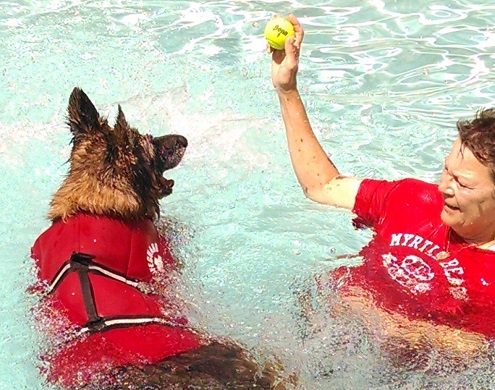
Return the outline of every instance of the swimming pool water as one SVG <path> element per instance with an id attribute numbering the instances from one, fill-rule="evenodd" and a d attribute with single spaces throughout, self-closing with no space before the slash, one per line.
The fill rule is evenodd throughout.
<path id="1" fill-rule="evenodd" d="M 193 1 L 27 0 L 0 3 L 0 165 L 1 179 L 0 248 L 3 255 L 0 289 L 0 389 L 46 389 L 36 369 L 38 349 L 44 345 L 28 312 L 33 300 L 24 292 L 33 277 L 28 253 L 36 236 L 49 225 L 45 217 L 50 197 L 66 173 L 70 137 L 64 122 L 68 96 L 75 85 L 83 88 L 103 114 L 113 118 L 120 103 L 131 125 L 151 134 L 178 132 L 191 141 L 183 164 L 169 175 L 177 182 L 172 196 L 162 201 L 162 212 L 176 228 L 177 253 L 185 262 L 183 295 L 192 304 L 192 320 L 197 326 L 280 355 L 288 367 L 300 371 L 302 389 L 392 388 L 467 388 L 474 383 L 491 383 L 492 366 L 471 367 L 470 371 L 440 378 L 419 374 L 382 373 L 386 369 L 355 329 L 353 347 L 345 350 L 336 346 L 344 331 L 339 323 L 330 323 L 327 329 L 302 343 L 294 294 L 305 280 L 336 265 L 338 255 L 356 253 L 371 235 L 353 231 L 350 214 L 306 201 L 292 173 L 276 98 L 269 77 L 270 56 L 266 53 L 262 32 L 266 21 L 275 13 L 295 12 L 306 29 L 298 82 L 316 133 L 343 173 L 391 179 L 410 175 L 435 182 L 455 131 L 455 120 L 470 117 L 477 108 L 494 106 L 495 5 L 482 0 L 429 1 L 355 0 L 245 1 L 241 0 Z M 322 314 L 321 325 L 330 322 Z"/>

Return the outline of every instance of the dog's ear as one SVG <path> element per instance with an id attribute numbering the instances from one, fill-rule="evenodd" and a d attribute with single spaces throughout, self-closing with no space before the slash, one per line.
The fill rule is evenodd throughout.
<path id="1" fill-rule="evenodd" d="M 121 108 L 120 103 L 118 106 L 118 114 L 116 120 L 115 126 L 114 128 L 122 130 L 122 129 L 126 129 L 128 128 L 128 124 L 126 120 L 125 116 Z"/>
<path id="2" fill-rule="evenodd" d="M 120 105 L 118 105 L 118 113 L 114 127 L 113 135 L 117 143 L 121 145 L 124 144 L 128 144 L 134 146 L 138 140 L 140 136 L 136 129 L 131 128 L 127 122 L 124 114 Z"/>
<path id="3" fill-rule="evenodd" d="M 118 140 L 125 142 L 128 138 L 128 134 L 129 126 L 127 122 L 124 114 L 120 105 L 119 103 L 118 108 L 118 113 L 114 127 L 114 133 Z"/>
<path id="4" fill-rule="evenodd" d="M 92 132 L 99 131 L 100 127 L 99 114 L 95 107 L 84 91 L 76 87 L 72 92 L 69 99 L 68 112 L 68 116 L 70 129 L 75 138 L 82 135 L 89 134 Z"/>

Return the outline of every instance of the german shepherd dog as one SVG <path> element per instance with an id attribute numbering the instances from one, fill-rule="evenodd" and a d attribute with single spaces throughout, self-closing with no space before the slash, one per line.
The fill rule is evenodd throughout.
<path id="1" fill-rule="evenodd" d="M 179 135 L 152 136 L 142 135 L 128 124 L 120 106 L 114 127 L 102 118 L 86 94 L 76 87 L 70 97 L 68 108 L 68 123 L 72 136 L 72 148 L 68 175 L 54 195 L 48 215 L 53 224 L 35 241 L 32 252 L 41 286 L 42 316 L 56 320 L 60 341 L 43 356 L 48 382 L 69 389 L 286 389 L 293 379 L 287 379 L 279 362 L 258 363 L 246 349 L 231 341 L 209 336 L 191 328 L 181 313 L 176 297 L 168 292 L 176 265 L 165 236 L 158 231 L 156 223 L 159 218 L 159 200 L 171 194 L 175 182 L 163 177 L 164 172 L 175 167 L 180 163 L 187 146 L 186 138 Z"/>

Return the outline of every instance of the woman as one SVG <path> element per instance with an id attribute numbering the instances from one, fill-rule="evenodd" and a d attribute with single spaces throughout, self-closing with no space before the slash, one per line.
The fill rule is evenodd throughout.
<path id="1" fill-rule="evenodd" d="M 458 359 L 474 356 L 487 349 L 489 339 L 495 337 L 495 325 L 491 319 L 495 317 L 495 164 L 495 110 L 480 111 L 472 121 L 457 123 L 459 135 L 446 159 L 440 182 L 436 185 L 413 179 L 394 181 L 373 180 L 342 176 L 322 148 L 313 132 L 297 87 L 298 62 L 304 31 L 295 16 L 288 16 L 295 29 L 295 36 L 286 41 L 284 50 L 272 50 L 271 77 L 278 96 L 285 126 L 291 161 L 298 180 L 306 196 L 313 201 L 352 210 L 357 216 L 356 225 L 373 228 L 375 234 L 371 242 L 360 252 L 364 259 L 362 265 L 335 272 L 336 276 L 345 278 L 342 294 L 343 307 L 373 318 L 380 318 L 381 324 L 373 326 L 395 343 L 416 349 L 426 345 L 435 347 L 446 356 Z"/>

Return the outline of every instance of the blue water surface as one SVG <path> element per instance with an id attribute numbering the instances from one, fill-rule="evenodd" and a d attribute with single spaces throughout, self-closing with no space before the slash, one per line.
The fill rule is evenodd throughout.
<path id="1" fill-rule="evenodd" d="M 301 389 L 430 388 L 489 388 L 493 371 L 489 363 L 444 377 L 389 371 L 356 332 L 355 347 L 342 350 L 336 346 L 343 329 L 325 317 L 320 323 L 328 328 L 303 341 L 297 311 L 296 291 L 314 275 L 346 262 L 335 258 L 340 255 L 356 253 L 368 240 L 371 233 L 355 231 L 350 222 L 353 215 L 305 200 L 290 166 L 278 103 L 269 78 L 270 59 L 262 34 L 266 21 L 274 14 L 296 13 L 306 30 L 300 68 L 299 85 L 316 133 L 342 173 L 363 177 L 396 178 L 411 176 L 436 182 L 451 141 L 455 138 L 455 122 L 495 103 L 495 3 L 483 0 L 458 0 L 446 1 L 338 0 L 262 1 L 228 0 L 206 1 L 26 0 L 0 2 L 0 207 L 0 252 L 4 258 L 0 270 L 0 389 L 46 389 L 37 356 L 44 343 L 29 312 L 34 300 L 24 291 L 33 280 L 30 247 L 39 233 L 49 225 L 45 217 L 51 196 L 66 172 L 70 137 L 65 122 L 68 96 L 76 85 L 85 90 L 103 115 L 113 119 L 120 103 L 131 125 L 155 135 L 173 132 L 185 135 L 190 144 L 183 164 L 168 175 L 177 182 L 172 196 L 162 201 L 162 214 L 176 226 L 177 253 L 185 263 L 183 296 L 191 305 L 191 319 L 196 326 L 279 356 L 288 368 L 299 372 Z"/>

